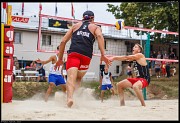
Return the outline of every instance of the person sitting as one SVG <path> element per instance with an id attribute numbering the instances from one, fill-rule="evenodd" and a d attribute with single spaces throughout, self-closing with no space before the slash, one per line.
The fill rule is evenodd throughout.
<path id="1" fill-rule="evenodd" d="M 29 68 L 33 69 L 31 70 L 36 70 L 37 64 L 36 66 L 37 62 L 36 61 L 32 61 L 32 63 L 31 63 Z"/>
<path id="2" fill-rule="evenodd" d="M 45 75 L 45 70 L 42 64 L 37 71 L 39 72 L 38 77 L 38 82 L 47 82 Z"/>

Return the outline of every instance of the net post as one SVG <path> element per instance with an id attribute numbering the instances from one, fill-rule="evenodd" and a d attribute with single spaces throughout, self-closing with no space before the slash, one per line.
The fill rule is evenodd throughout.
<path id="1" fill-rule="evenodd" d="M 147 38 L 145 46 L 145 57 L 148 58 L 150 57 L 150 34 L 148 32 L 147 37 Z M 147 100 L 146 93 L 146 88 L 143 88 L 143 92 L 144 100 Z M 147 64 L 149 65 L 149 60 L 147 60 Z"/>

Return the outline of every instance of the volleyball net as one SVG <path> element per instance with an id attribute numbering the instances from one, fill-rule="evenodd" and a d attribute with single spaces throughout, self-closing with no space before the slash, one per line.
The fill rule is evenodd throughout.
<path id="1" fill-rule="evenodd" d="M 39 17 L 38 39 L 37 44 L 37 52 L 41 52 L 56 53 L 58 52 L 57 48 L 60 44 L 61 40 L 65 34 L 72 26 L 73 25 L 83 20 L 80 20 L 67 18 L 54 16 L 42 14 L 40 14 Z M 134 30 L 151 32 L 154 33 L 163 33 L 170 34 L 179 35 L 178 33 L 158 30 L 154 30 L 142 28 L 132 27 L 128 26 L 124 26 L 124 28 L 120 30 L 116 30 L 115 23 L 113 24 L 102 23 L 98 22 L 93 22 L 97 25 L 101 27 L 103 35 L 105 39 L 106 54 L 113 55 L 111 56 L 118 55 L 125 55 L 122 53 L 128 49 L 124 46 L 125 41 L 132 41 L 132 39 L 134 43 L 138 43 L 141 40 L 146 41 L 147 39 L 147 35 L 136 35 L 138 34 L 134 32 Z M 99 56 L 100 52 L 97 41 L 95 42 L 93 46 L 93 53 L 95 56 Z M 66 53 L 70 46 L 70 40 L 66 45 L 64 54 L 65 53 Z M 178 62 L 178 60 L 169 60 L 169 62 Z M 156 60 L 158 59 L 147 58 L 147 60 Z M 106 39 L 111 40 L 115 40 L 106 42 Z"/>

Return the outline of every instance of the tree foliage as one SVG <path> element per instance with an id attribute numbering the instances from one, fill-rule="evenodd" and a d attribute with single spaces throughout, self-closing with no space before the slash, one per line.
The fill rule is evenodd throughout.
<path id="1" fill-rule="evenodd" d="M 130 2 L 132 3 L 124 2 L 126 3 L 121 3 L 119 6 L 111 4 L 107 4 L 108 8 L 107 11 L 112 13 L 115 17 L 117 19 L 123 19 L 125 23 L 126 26 L 139 27 L 138 23 L 139 24 L 143 24 L 143 27 L 146 28 L 160 30 L 166 30 L 174 32 L 179 32 L 179 10 L 179 6 L 178 2 L 163 2 L 159 3 L 153 2 L 152 3 L 148 2 Z M 155 33 L 150 37 L 153 38 L 154 38 L 155 42 L 166 43 L 164 42 L 178 41 L 179 36 L 175 35 L 168 35 L 159 33 Z M 137 34 L 138 35 L 140 34 L 139 31 L 135 31 Z M 147 32 L 142 32 L 145 33 L 149 33 Z"/>

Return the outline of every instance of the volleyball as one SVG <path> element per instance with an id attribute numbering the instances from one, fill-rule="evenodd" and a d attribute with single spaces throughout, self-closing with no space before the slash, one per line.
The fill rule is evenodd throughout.
<path id="1" fill-rule="evenodd" d="M 120 20 L 116 22 L 115 25 L 116 29 L 119 30 L 123 29 L 125 25 L 124 22 L 125 21 L 120 21 Z"/>

